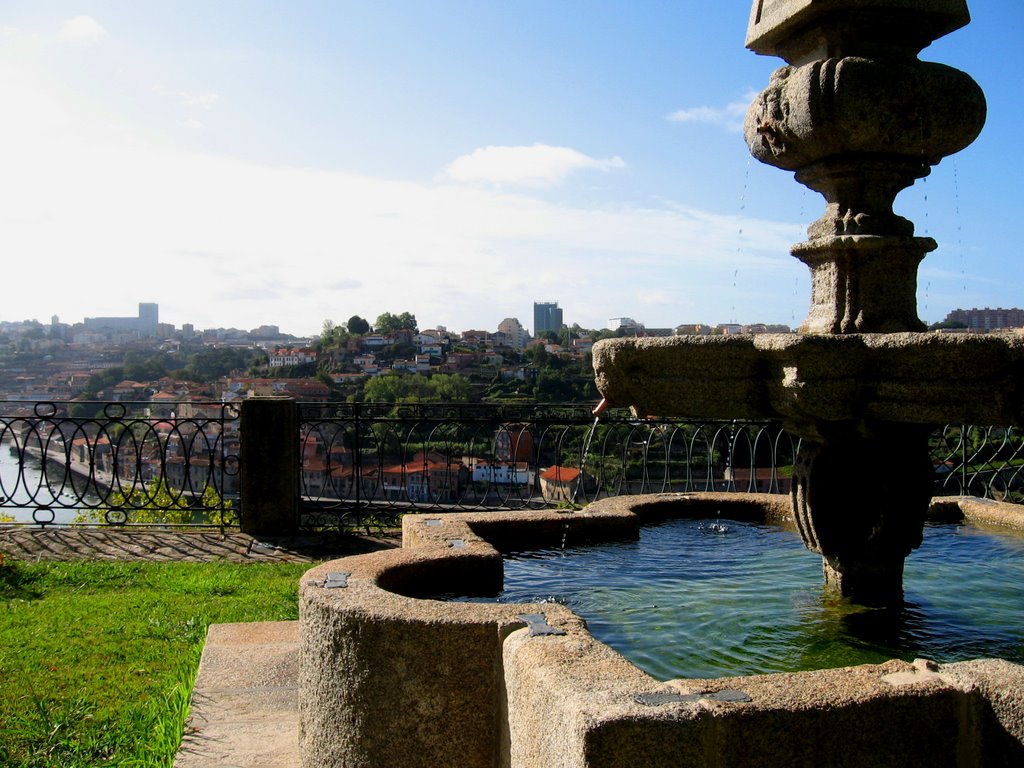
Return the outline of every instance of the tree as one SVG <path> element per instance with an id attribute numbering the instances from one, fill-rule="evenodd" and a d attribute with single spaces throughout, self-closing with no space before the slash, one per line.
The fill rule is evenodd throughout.
<path id="1" fill-rule="evenodd" d="M 418 332 L 417 322 L 415 316 L 407 311 L 396 315 L 389 312 L 385 312 L 379 315 L 374 325 L 374 330 L 378 333 L 392 333 L 403 330 L 411 330 Z"/>
<path id="2" fill-rule="evenodd" d="M 537 345 L 524 351 L 524 357 L 539 368 L 547 367 L 553 357 L 547 350 L 544 345 Z"/>
<path id="3" fill-rule="evenodd" d="M 370 328 L 370 325 L 368 321 L 358 315 L 354 315 L 347 320 L 347 330 L 354 335 L 363 335 L 369 332 Z"/>
<path id="4" fill-rule="evenodd" d="M 424 399 L 428 391 L 424 377 L 418 375 L 402 376 L 393 373 L 385 375 L 373 377 L 366 381 L 363 388 L 362 397 L 366 402 L 387 403 Z"/>
<path id="5" fill-rule="evenodd" d="M 929 326 L 929 330 L 950 329 L 967 329 L 968 327 L 966 323 L 956 320 L 945 320 L 943 321 L 934 323 Z"/>
<path id="6" fill-rule="evenodd" d="M 174 490 L 161 478 L 127 493 L 115 491 L 110 494 L 110 507 L 85 510 L 77 515 L 76 522 L 92 522 L 105 523 L 108 509 L 125 510 L 129 523 L 165 524 L 184 525 L 201 522 L 223 525 L 238 525 L 239 519 L 230 500 L 225 501 L 213 486 L 207 484 L 201 496 L 200 509 L 204 510 L 201 521 L 196 520 L 197 514 L 181 491 Z"/>
<path id="7" fill-rule="evenodd" d="M 350 332 L 345 326 L 335 324 L 330 320 L 325 320 L 323 324 L 321 333 L 315 344 L 317 351 L 322 352 L 339 349 L 343 348 L 349 340 Z"/>
<path id="8" fill-rule="evenodd" d="M 130 352 L 125 355 L 123 370 L 123 378 L 138 381 L 155 381 L 169 374 L 168 368 L 160 353 L 156 355 L 145 355 L 134 352 Z"/>
<path id="9" fill-rule="evenodd" d="M 247 368 L 253 357 L 263 352 L 258 353 L 252 350 L 245 350 L 223 347 L 207 347 L 190 357 L 189 361 L 182 373 L 187 378 L 197 381 L 212 381 L 228 374 L 234 370 L 243 370 Z"/>
<path id="10" fill-rule="evenodd" d="M 469 402 L 472 390 L 469 380 L 459 374 L 433 374 L 428 383 L 434 399 L 444 402 Z"/>

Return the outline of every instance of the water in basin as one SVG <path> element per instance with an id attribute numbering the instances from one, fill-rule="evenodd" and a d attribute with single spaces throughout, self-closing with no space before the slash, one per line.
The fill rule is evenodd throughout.
<path id="1" fill-rule="evenodd" d="M 820 558 L 806 550 L 795 532 L 772 526 L 726 520 L 677 519 L 642 529 L 640 540 L 573 549 L 522 553 L 505 557 L 505 589 L 498 600 L 514 602 L 558 600 L 586 619 L 591 633 L 658 679 L 714 677 L 827 668 L 922 657 L 944 662 L 995 656 L 1024 663 L 1024 536 L 994 535 L 970 526 L 939 524 L 926 526 L 924 545 L 907 559 L 905 569 L 905 604 L 901 608 L 865 609 L 831 595 L 822 588 Z"/>

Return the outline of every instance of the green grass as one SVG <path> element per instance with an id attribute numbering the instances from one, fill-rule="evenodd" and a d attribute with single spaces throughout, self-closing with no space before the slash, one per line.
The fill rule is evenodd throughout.
<path id="1" fill-rule="evenodd" d="M 212 623 L 297 619 L 297 584 L 308 564 L 283 564 L 72 562 L 30 564 L 9 562 L 0 566 L 0 767 L 171 766 L 178 745 L 207 628 Z"/>

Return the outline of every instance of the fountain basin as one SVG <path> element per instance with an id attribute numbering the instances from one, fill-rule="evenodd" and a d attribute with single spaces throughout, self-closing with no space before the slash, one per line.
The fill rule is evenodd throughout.
<path id="1" fill-rule="evenodd" d="M 402 549 L 332 561 L 307 572 L 300 585 L 302 648 L 300 705 L 303 764 L 309 766 L 531 766 L 844 765 L 1015 765 L 1024 760 L 1024 668 L 1001 660 L 981 660 L 942 665 L 896 661 L 841 669 L 708 680 L 656 680 L 592 637 L 582 620 L 562 605 L 445 603 L 426 597 L 443 592 L 494 592 L 501 579 L 501 551 L 520 549 L 525 541 L 541 546 L 635 537 L 644 518 L 700 514 L 721 510 L 723 517 L 782 519 L 791 514 L 786 497 L 749 494 L 690 494 L 606 499 L 580 512 L 467 513 L 404 518 Z M 942 513 L 1024 527 L 1020 511 L 1009 505 L 967 499 L 941 500 Z M 558 634 L 545 634 L 519 617 L 539 613 Z"/>
<path id="2" fill-rule="evenodd" d="M 593 347 L 593 361 L 598 389 L 610 404 L 631 405 L 638 415 L 696 416 L 725 419 L 780 419 L 793 434 L 820 440 L 822 425 L 841 423 L 941 424 L 946 423 L 1024 425 L 1024 336 L 913 333 L 829 335 L 779 334 L 623 339 L 603 340 Z"/>

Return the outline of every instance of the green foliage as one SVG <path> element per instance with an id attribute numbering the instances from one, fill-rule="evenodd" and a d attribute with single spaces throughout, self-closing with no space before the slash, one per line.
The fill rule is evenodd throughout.
<path id="1" fill-rule="evenodd" d="M 414 315 L 408 312 L 403 312 L 397 315 L 387 312 L 383 312 L 377 319 L 374 324 L 374 330 L 378 333 L 391 333 L 403 330 L 409 330 L 418 331 L 417 321 Z"/>
<path id="2" fill-rule="evenodd" d="M 183 361 L 173 356 L 160 351 L 141 352 L 135 351 L 129 351 L 125 354 L 123 368 L 123 378 L 136 381 L 154 381 L 180 370 L 184 365 Z"/>
<path id="3" fill-rule="evenodd" d="M 423 374 L 413 374 L 401 375 L 392 373 L 387 375 L 372 377 L 364 382 L 360 400 L 377 403 L 425 402 L 470 402 L 473 387 L 466 378 L 457 374 L 436 374 L 428 376 Z"/>
<path id="4" fill-rule="evenodd" d="M 244 370 L 263 353 L 250 349 L 241 349 L 226 347 L 205 347 L 191 356 L 182 373 L 185 378 L 201 382 L 211 382 L 236 370 Z"/>
<path id="5" fill-rule="evenodd" d="M 265 374 L 272 378 L 313 378 L 316 374 L 318 370 L 318 366 L 316 362 L 310 362 L 300 364 L 275 367 Z"/>
<path id="6" fill-rule="evenodd" d="M 344 326 L 336 325 L 330 320 L 324 320 L 323 327 L 321 333 L 316 343 L 317 351 L 324 352 L 339 349 L 345 346 L 349 341 L 351 334 Z"/>
<path id="7" fill-rule="evenodd" d="M 159 766 L 171 768 L 182 734 L 190 694 L 207 628 L 212 623 L 297 619 L 297 584 L 308 564 L 161 563 L 80 561 L 56 563 L 16 563 L 0 567 L 0 680 L 5 681 L 0 703 L 0 765 L 13 768 L 112 766 Z"/>
<path id="8" fill-rule="evenodd" d="M 214 509 L 208 513 L 197 512 L 181 492 L 171 488 L 162 478 L 126 494 L 121 491 L 115 491 L 110 495 L 110 506 L 80 512 L 76 517 L 76 522 L 88 522 L 105 523 L 108 510 L 125 510 L 129 523 L 150 524 L 183 525 L 202 523 L 220 525 L 238 525 L 238 517 L 230 500 L 224 502 L 214 486 L 206 486 L 201 497 L 201 509 Z"/>
<path id="9" fill-rule="evenodd" d="M 327 371 L 318 369 L 316 372 L 314 377 L 321 383 L 333 390 L 335 385 L 333 380 Z"/>
<path id="10" fill-rule="evenodd" d="M 86 400 L 97 400 L 102 392 L 125 380 L 144 381 L 154 381 L 169 375 L 200 382 L 213 381 L 236 370 L 244 370 L 263 355 L 256 350 L 203 346 L 187 357 L 187 360 L 160 352 L 146 353 L 128 352 L 122 365 L 113 366 L 91 376 L 81 396 Z M 71 415 L 79 416 L 95 415 L 87 408 L 81 407 Z"/>
<path id="11" fill-rule="evenodd" d="M 563 370 L 547 368 L 539 371 L 535 381 L 534 390 L 536 399 L 545 402 L 570 402 L 593 401 L 597 396 L 596 388 L 592 380 L 585 380 L 581 378 Z"/>
<path id="12" fill-rule="evenodd" d="M 351 334 L 358 335 L 363 335 L 369 332 L 370 328 L 370 325 L 368 321 L 358 315 L 354 315 L 347 320 L 347 329 Z"/>
<path id="13" fill-rule="evenodd" d="M 524 352 L 524 357 L 540 367 L 549 365 L 553 357 L 546 349 L 543 345 L 538 345 L 529 349 Z"/>
<path id="14" fill-rule="evenodd" d="M 434 374 L 429 378 L 428 385 L 434 399 L 444 402 L 469 402 L 472 394 L 472 389 L 468 380 L 464 377 L 457 374 Z"/>
<path id="15" fill-rule="evenodd" d="M 418 375 L 402 376 L 392 373 L 387 375 L 375 376 L 367 380 L 363 386 L 361 399 L 366 402 L 378 403 L 395 402 L 410 398 L 415 398 L 425 393 L 424 379 Z"/>

